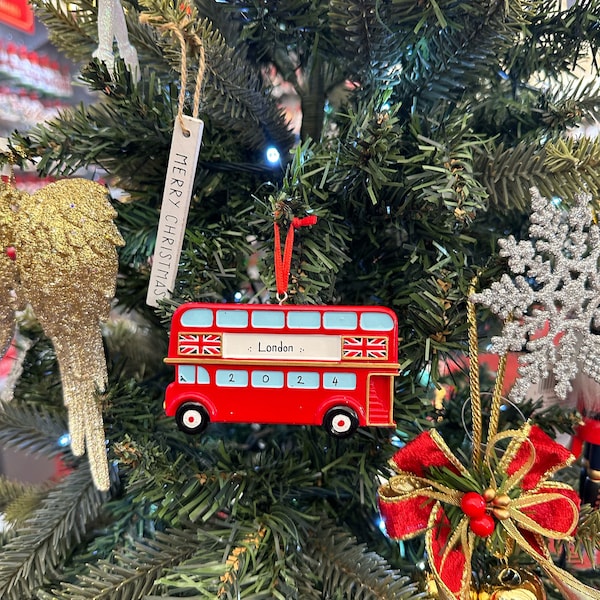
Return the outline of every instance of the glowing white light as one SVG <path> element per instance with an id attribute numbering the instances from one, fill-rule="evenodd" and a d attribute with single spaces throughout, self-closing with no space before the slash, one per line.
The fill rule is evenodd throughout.
<path id="1" fill-rule="evenodd" d="M 267 148 L 266 153 L 266 158 L 269 163 L 274 164 L 278 164 L 280 160 L 280 154 L 277 148 L 273 146 L 271 146 Z"/>

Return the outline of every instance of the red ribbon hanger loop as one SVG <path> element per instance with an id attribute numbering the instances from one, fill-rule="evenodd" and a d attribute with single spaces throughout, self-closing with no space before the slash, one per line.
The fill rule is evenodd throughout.
<path id="1" fill-rule="evenodd" d="M 284 251 L 282 257 L 281 248 L 280 229 L 277 222 L 274 223 L 274 235 L 275 239 L 274 260 L 277 298 L 280 302 L 284 302 L 287 297 L 287 291 L 289 278 L 294 237 L 294 230 L 304 226 L 309 226 L 314 225 L 317 221 L 317 217 L 313 215 L 302 218 L 294 217 L 289 227 L 285 243 Z"/>

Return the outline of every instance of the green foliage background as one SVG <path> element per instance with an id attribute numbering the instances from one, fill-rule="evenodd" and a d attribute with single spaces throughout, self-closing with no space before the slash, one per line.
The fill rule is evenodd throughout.
<path id="1" fill-rule="evenodd" d="M 402 545 L 389 540 L 378 527 L 376 490 L 389 473 L 387 462 L 398 444 L 435 425 L 446 429 L 457 449 L 465 445 L 459 408 L 468 396 L 463 377 L 456 375 L 457 395 L 441 413 L 431 404 L 435 386 L 447 381 L 442 367 L 466 348 L 465 296 L 474 275 L 483 287 L 504 269 L 496 254 L 496 239 L 526 231 L 530 187 L 568 202 L 582 189 L 600 197 L 600 146 L 596 139 L 568 136 L 568 129 L 594 121 L 600 96 L 596 79 L 580 80 L 579 67 L 590 57 L 593 74 L 600 35 L 600 2 L 583 0 L 568 8 L 550 0 L 427 0 L 193 1 L 189 16 L 184 3 L 167 0 L 124 0 L 130 37 L 140 56 L 140 82 L 118 60 L 114 75 L 91 56 L 97 44 L 97 5 L 91 0 L 33 0 L 57 47 L 82 66 L 81 80 L 97 98 L 27 132 L 15 132 L 10 143 L 36 162 L 40 175 L 72 176 L 79 168 L 102 168 L 110 184 L 127 192 L 128 202 L 114 201 L 124 239 L 115 319 L 104 328 L 111 383 L 103 401 L 113 486 L 107 495 L 93 489 L 86 464 L 56 445 L 66 426 L 53 350 L 32 323 L 22 323 L 22 332 L 31 343 L 13 401 L 0 407 L 0 442 L 62 458 L 72 472 L 61 482 L 38 490 L 0 479 L 0 503 L 16 526 L 4 532 L 0 554 L 0 596 L 7 600 L 147 600 L 183 598 L 306 599 L 410 599 L 424 596 L 423 549 L 420 539 Z M 231 301 L 243 289 L 246 302 L 274 298 L 273 221 L 276 208 L 282 225 L 309 212 L 320 218 L 314 227 L 297 230 L 289 290 L 292 303 L 382 304 L 393 308 L 399 317 L 401 369 L 394 402 L 398 431 L 363 429 L 349 440 L 333 440 L 318 428 L 212 425 L 202 438 L 186 437 L 163 415 L 161 398 L 173 373 L 163 365 L 171 311 L 184 300 Z M 172 298 L 156 312 L 144 304 L 180 80 L 179 41 L 139 21 L 140 14 L 178 25 L 186 38 L 201 37 L 207 60 L 200 110 L 205 129 L 177 285 Z M 298 137 L 290 131 L 262 73 L 273 65 L 301 99 L 303 121 Z M 549 428 L 570 429 L 572 417 L 554 413 L 535 417 Z M 197 47 L 188 57 L 188 102 L 198 70 Z M 281 166 L 268 166 L 263 155 L 269 143 L 280 149 Z M 483 548 L 475 563 L 482 575 L 492 561 Z M 587 530 L 597 544 L 600 527 L 589 520 Z M 259 255 L 258 278 L 250 275 L 249 262 Z M 496 325 L 482 314 L 486 334 Z"/>

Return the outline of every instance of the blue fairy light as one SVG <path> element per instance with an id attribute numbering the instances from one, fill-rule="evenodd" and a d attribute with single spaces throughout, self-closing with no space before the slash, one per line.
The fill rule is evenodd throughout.
<path id="1" fill-rule="evenodd" d="M 58 446 L 62 448 L 69 446 L 71 441 L 71 437 L 69 433 L 65 433 L 59 437 L 57 441 Z"/>

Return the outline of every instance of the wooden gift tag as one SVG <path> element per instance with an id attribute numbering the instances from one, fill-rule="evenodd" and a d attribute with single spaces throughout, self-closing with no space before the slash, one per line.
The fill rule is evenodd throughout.
<path id="1" fill-rule="evenodd" d="M 175 284 L 192 193 L 204 125 L 202 120 L 188 116 L 183 116 L 175 120 L 172 143 L 169 158 L 155 248 L 146 302 L 149 306 L 157 307 L 159 300 L 170 297 Z M 189 134 L 187 136 L 182 126 L 182 121 Z"/>

